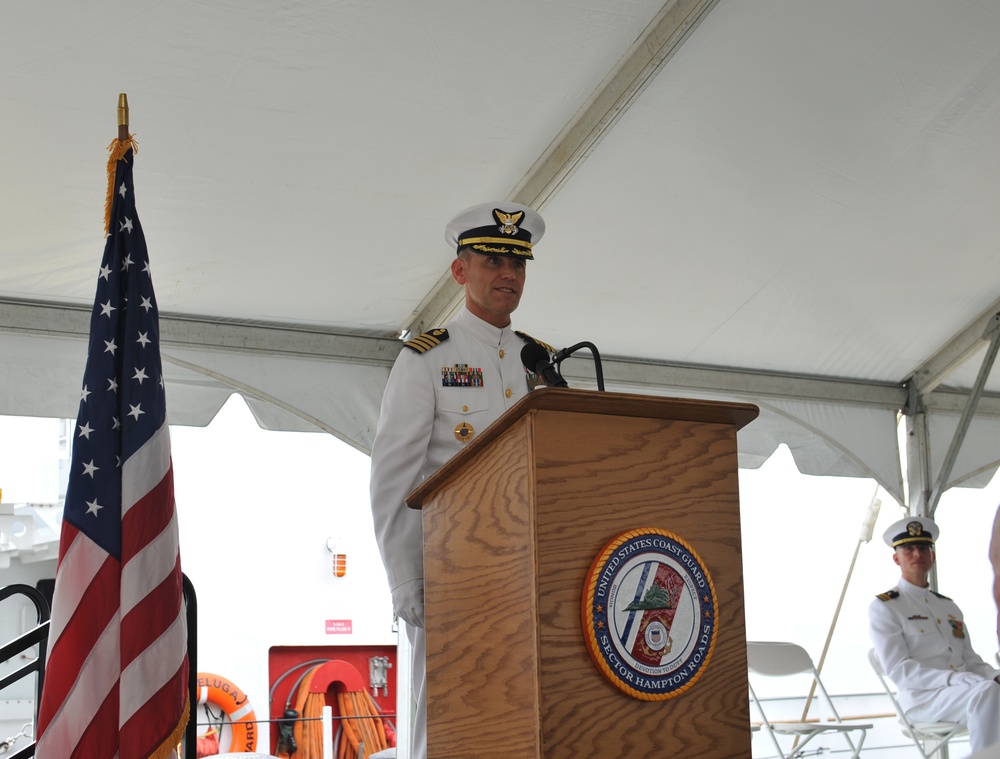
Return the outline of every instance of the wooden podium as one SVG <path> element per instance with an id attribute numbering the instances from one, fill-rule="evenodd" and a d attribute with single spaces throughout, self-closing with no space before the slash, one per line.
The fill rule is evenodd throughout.
<path id="1" fill-rule="evenodd" d="M 750 747 L 736 432 L 758 415 L 756 406 L 544 387 L 529 394 L 408 496 L 409 506 L 423 509 L 427 662 L 428 759 L 578 759 L 582 757 L 696 757 L 700 759 L 750 757 Z M 595 560 L 617 536 L 639 528 L 655 528 L 677 536 L 703 561 L 717 609 L 713 645 L 697 678 L 679 691 L 654 701 L 630 695 L 594 662 L 587 643 L 585 589 Z"/>

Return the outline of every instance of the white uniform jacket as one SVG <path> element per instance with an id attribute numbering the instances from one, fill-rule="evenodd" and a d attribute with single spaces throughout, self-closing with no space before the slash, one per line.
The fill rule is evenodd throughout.
<path id="1" fill-rule="evenodd" d="M 372 448 L 370 493 L 376 537 L 391 589 L 423 576 L 421 513 L 406 506 L 405 496 L 529 391 L 529 383 L 536 378 L 523 367 L 519 354 L 526 342 L 509 327 L 500 329 L 482 320 L 464 308 L 447 327 L 448 338 L 421 353 L 405 347 L 393 365 L 383 397 L 379 421 Z"/>
<path id="2" fill-rule="evenodd" d="M 952 672 L 969 671 L 993 680 L 1000 672 L 984 662 L 973 649 L 961 610 L 954 601 L 928 589 L 919 587 L 901 578 L 894 590 L 878 595 L 869 606 L 869 626 L 872 642 L 885 671 L 898 688 L 901 705 L 905 711 L 920 700 L 920 696 L 911 692 L 939 689 L 951 684 Z"/>

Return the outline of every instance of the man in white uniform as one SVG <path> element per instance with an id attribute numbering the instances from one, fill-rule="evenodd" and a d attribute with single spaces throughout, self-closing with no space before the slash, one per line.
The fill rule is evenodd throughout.
<path id="1" fill-rule="evenodd" d="M 997 607 L 997 638 L 1000 643 L 1000 507 L 998 507 L 993 524 L 989 553 L 990 561 L 993 569 L 994 579 L 993 591 L 995 603 Z M 988 748 L 976 753 L 967 759 L 1000 759 L 1000 742 Z"/>
<path id="2" fill-rule="evenodd" d="M 465 307 L 447 327 L 431 330 L 406 343 L 392 370 L 382 400 L 381 413 L 371 455 L 371 500 L 376 537 L 387 573 L 395 612 L 403 620 L 413 651 L 413 692 L 416 703 L 410 754 L 413 759 L 426 759 L 426 688 L 423 592 L 423 549 L 421 513 L 406 506 L 404 497 L 541 381 L 524 367 L 519 356 L 526 342 L 536 342 L 552 354 L 552 347 L 512 330 L 510 316 L 519 304 L 525 281 L 526 264 L 545 228 L 542 218 L 530 208 L 509 201 L 478 205 L 462 212 L 446 226 L 446 241 L 457 254 L 451 265 L 452 277 L 465 289 Z"/>
<path id="3" fill-rule="evenodd" d="M 993 591 L 995 603 L 997 608 L 997 636 L 998 644 L 1000 644 L 1000 507 L 998 507 L 992 528 L 991 540 L 989 547 L 989 555 L 994 577 Z"/>
<path id="4" fill-rule="evenodd" d="M 925 517 L 908 517 L 893 524 L 884 534 L 884 540 L 894 551 L 894 561 L 901 569 L 902 577 L 895 588 L 876 597 L 869 607 L 869 629 L 874 646 L 885 671 L 897 686 L 900 705 L 911 719 L 929 721 L 941 720 L 961 722 L 969 727 L 971 749 L 975 751 L 1000 743 L 1000 671 L 986 664 L 973 649 L 961 610 L 954 601 L 929 589 L 928 577 L 935 562 L 934 544 L 938 534 L 937 524 Z"/>

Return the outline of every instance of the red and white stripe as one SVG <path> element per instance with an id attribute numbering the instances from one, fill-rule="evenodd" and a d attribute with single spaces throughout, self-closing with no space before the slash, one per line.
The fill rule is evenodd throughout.
<path id="1" fill-rule="evenodd" d="M 122 556 L 121 563 L 70 524 L 63 523 L 43 695 L 40 707 L 36 756 L 40 759 L 141 759 L 164 755 L 175 747 L 165 745 L 183 721 L 188 674 L 186 626 L 168 429 L 165 423 L 144 447 L 122 465 Z"/>

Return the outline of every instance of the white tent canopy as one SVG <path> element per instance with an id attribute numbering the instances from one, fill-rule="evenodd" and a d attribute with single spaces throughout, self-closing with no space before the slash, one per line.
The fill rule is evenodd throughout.
<path id="1" fill-rule="evenodd" d="M 1000 461 L 1000 375 L 977 382 L 1000 309 L 1000 10 L 993 1 L 824 0 L 650 0 L 354 2 L 318 1 L 0 3 L 0 100 L 5 126 L 0 158 L 0 352 L 0 413 L 74 417 L 83 368 L 88 316 L 101 256 L 106 146 L 115 134 L 118 92 L 127 92 L 137 141 L 137 203 L 149 245 L 161 315 L 171 421 L 206 424 L 233 390 L 246 395 L 262 425 L 284 429 L 322 429 L 366 451 L 400 333 L 440 325 L 457 305 L 442 234 L 446 220 L 464 205 L 509 198 L 539 207 L 550 230 L 537 250 L 516 324 L 557 347 L 588 340 L 600 348 L 608 389 L 740 400 L 759 404 L 762 416 L 740 433 L 741 464 L 754 467 L 785 441 L 804 473 L 872 476 L 901 502 L 905 493 L 896 443 L 898 413 L 908 421 L 910 491 L 931 492 L 942 469 L 947 484 L 983 484 Z M 572 385 L 593 387 L 593 370 L 584 351 L 563 365 Z M 983 389 L 957 457 L 947 455 L 969 397 Z"/>

